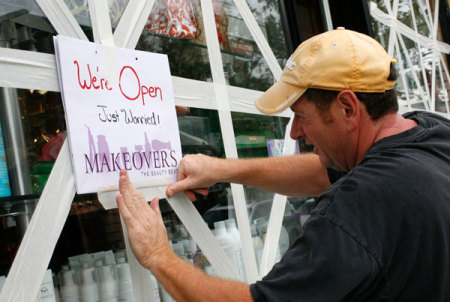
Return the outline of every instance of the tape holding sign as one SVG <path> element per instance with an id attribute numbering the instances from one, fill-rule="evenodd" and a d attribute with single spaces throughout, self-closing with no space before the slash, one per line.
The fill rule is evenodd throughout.
<path id="1" fill-rule="evenodd" d="M 58 70 L 63 98 L 77 190 L 79 194 L 96 192 L 101 187 L 116 185 L 120 169 L 127 169 L 133 182 L 165 179 L 164 183 L 157 182 L 159 186 L 176 181 L 179 162 L 182 155 L 171 78 L 167 56 L 159 54 L 116 48 L 115 62 L 111 62 L 110 47 L 106 50 L 102 45 L 59 36 L 55 40 Z M 107 68 L 111 63 L 118 66 L 118 78 L 109 82 Z"/>

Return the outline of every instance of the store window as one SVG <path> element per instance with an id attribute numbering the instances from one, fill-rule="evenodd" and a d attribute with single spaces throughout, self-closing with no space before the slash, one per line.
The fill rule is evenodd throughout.
<path id="1" fill-rule="evenodd" d="M 2 188 L 0 200 L 0 276 L 6 276 L 58 154 L 66 135 L 66 125 L 60 92 L 41 90 L 31 87 L 12 87 L 2 86 L 1 118 L 0 175 Z M 126 259 L 122 228 L 117 210 L 104 211 L 95 194 L 75 195 L 70 212 L 48 267 L 54 275 L 53 282 L 68 291 L 68 287 L 90 281 L 88 277 L 90 271 L 105 273 L 100 267 L 116 264 L 113 275 L 117 279 Z M 207 82 L 212 81 L 208 54 L 206 46 L 200 1 L 183 1 L 187 29 L 180 32 L 166 26 L 165 20 L 170 17 L 166 0 L 156 0 L 135 49 L 168 54 L 172 76 Z M 273 84 L 274 78 L 259 49 L 233 2 L 228 0 L 216 0 L 213 4 L 223 66 L 227 82 L 231 86 L 259 91 L 264 91 Z M 0 2 L 2 47 L 50 54 L 54 54 L 53 37 L 57 32 L 35 1 L 8 0 Z M 265 116 L 236 111 L 231 113 L 238 157 L 242 158 L 278 155 L 288 121 L 285 117 Z M 207 107 L 176 106 L 183 154 L 201 153 L 219 157 L 225 157 L 224 145 L 218 112 Z M 284 38 L 277 0 L 247 2 L 263 34 L 273 51 L 279 64 L 283 66 L 288 54 Z M 208 197 L 199 196 L 195 206 L 210 227 L 223 227 L 219 222 L 232 218 L 228 223 L 233 230 L 233 220 L 236 216 L 229 184 L 219 183 L 210 188 Z M 184 227 L 168 204 L 163 201 L 161 207 L 168 233 L 176 253 L 212 274 L 211 266 L 192 242 Z M 245 188 L 247 206 L 255 236 L 264 239 L 273 198 L 273 194 L 252 188 Z M 300 217 L 307 207 L 305 200 L 291 199 L 285 215 L 286 222 L 277 256 L 279 258 L 300 231 Z M 88 1 L 63 0 L 87 37 L 92 41 L 93 37 L 89 13 Z M 113 30 L 120 21 L 128 1 L 108 1 Z M 263 246 L 257 245 L 257 253 L 261 256 Z"/>

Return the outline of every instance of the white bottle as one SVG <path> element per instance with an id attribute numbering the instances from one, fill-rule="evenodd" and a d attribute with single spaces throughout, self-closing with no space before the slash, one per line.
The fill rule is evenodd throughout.
<path id="1" fill-rule="evenodd" d="M 214 222 L 215 231 L 214 232 L 216 238 L 221 246 L 224 250 L 228 257 L 234 264 L 235 265 L 237 270 L 239 271 L 239 261 L 236 256 L 239 252 L 240 246 L 239 242 L 237 242 L 227 233 L 224 221 L 217 221 L 219 222 Z"/>
<path id="2" fill-rule="evenodd" d="M 233 217 L 229 219 L 225 220 L 226 228 L 229 235 L 234 239 L 235 243 L 239 248 L 235 250 L 235 256 L 238 263 L 238 270 L 243 280 L 246 280 L 246 276 L 245 267 L 243 259 L 243 254 L 239 231 L 237 228 L 236 221 Z"/>
<path id="3" fill-rule="evenodd" d="M 104 263 L 100 260 L 97 260 L 96 275 L 99 289 L 100 301 L 103 302 L 119 302 L 118 291 L 118 281 L 116 268 L 114 264 L 108 265 L 101 265 Z"/>
<path id="4" fill-rule="evenodd" d="M 260 237 L 258 236 L 256 226 L 255 224 L 252 224 L 251 227 L 252 238 L 254 250 L 255 250 L 255 254 L 257 263 L 258 270 L 259 269 L 261 262 L 263 250 L 264 246 L 262 241 Z"/>
<path id="5" fill-rule="evenodd" d="M 76 280 L 76 275 L 73 270 L 69 270 L 69 266 L 63 266 L 61 272 L 59 273 L 60 287 L 60 297 L 62 302 L 80 302 L 79 287 L 75 280 Z"/>
<path id="6" fill-rule="evenodd" d="M 119 291 L 119 301 L 124 302 L 134 302 L 134 296 L 133 291 L 130 271 L 129 264 L 125 262 L 125 258 L 120 256 L 117 260 L 118 263 L 117 266 L 119 285 L 118 287 Z"/>
<path id="7" fill-rule="evenodd" d="M 89 263 L 84 262 L 82 267 L 79 271 L 78 275 L 80 283 L 80 297 L 82 302 L 99 302 L 100 299 L 99 294 L 98 284 L 94 281 L 94 267 L 89 267 Z"/>

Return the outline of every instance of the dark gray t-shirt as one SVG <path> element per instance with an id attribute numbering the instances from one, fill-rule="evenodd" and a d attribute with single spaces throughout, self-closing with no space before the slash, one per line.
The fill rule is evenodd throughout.
<path id="1" fill-rule="evenodd" d="M 303 232 L 266 277 L 250 286 L 254 301 L 305 301 L 309 302 L 356 301 L 450 301 L 450 121 L 437 115 L 426 112 L 414 112 L 404 115 L 420 123 L 417 127 L 396 135 L 385 138 L 375 143 L 356 167 L 333 184 L 317 201 L 311 217 L 304 226 Z"/>

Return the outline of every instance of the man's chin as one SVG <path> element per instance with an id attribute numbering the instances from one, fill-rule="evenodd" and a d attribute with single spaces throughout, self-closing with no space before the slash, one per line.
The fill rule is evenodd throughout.
<path id="1" fill-rule="evenodd" d="M 325 158 L 319 154 L 316 155 L 319 155 L 319 159 L 322 165 L 326 168 L 332 169 L 337 171 L 346 172 L 346 170 L 340 167 L 333 162 L 326 158 Z"/>

